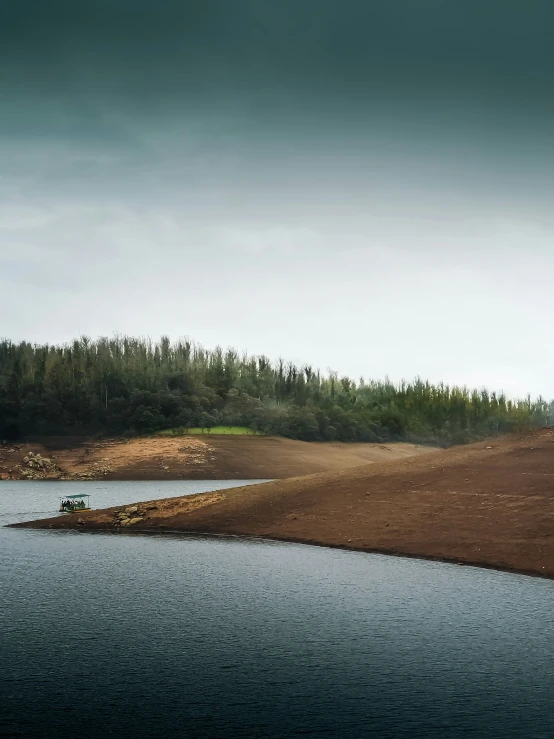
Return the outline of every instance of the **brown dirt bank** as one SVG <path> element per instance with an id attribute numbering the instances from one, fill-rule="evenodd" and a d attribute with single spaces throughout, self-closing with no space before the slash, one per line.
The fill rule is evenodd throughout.
<path id="1" fill-rule="evenodd" d="M 341 471 L 307 476 L 225 491 L 216 500 L 208 494 L 198 497 L 193 506 L 187 497 L 154 502 L 155 508 L 143 512 L 130 528 L 138 532 L 174 531 L 248 535 L 393 554 L 401 554 L 485 566 L 554 578 L 554 430 L 544 429 L 518 437 L 509 437 L 389 463 L 369 465 Z M 22 524 L 34 528 L 120 529 L 115 508 L 82 514 Z"/>
<path id="2" fill-rule="evenodd" d="M 342 469 L 355 466 L 429 453 L 433 449 L 410 444 L 383 444 L 309 443 L 277 437 L 227 436 L 206 435 L 206 437 L 190 436 L 175 438 L 140 438 L 129 440 L 116 439 L 99 441 L 61 438 L 44 439 L 30 444 L 0 444 L 0 479 L 92 479 L 125 480 L 226 479 L 276 479 Z M 47 471 L 28 466 L 30 453 L 50 460 L 55 469 Z"/>

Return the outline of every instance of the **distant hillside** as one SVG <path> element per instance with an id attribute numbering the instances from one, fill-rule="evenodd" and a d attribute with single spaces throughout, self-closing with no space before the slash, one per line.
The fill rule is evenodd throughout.
<path id="1" fill-rule="evenodd" d="M 155 433 L 165 429 L 212 428 L 216 426 L 243 426 L 258 432 L 308 441 L 353 441 L 376 442 L 402 440 L 447 446 L 502 433 L 546 425 L 551 418 L 550 407 L 542 400 L 511 400 L 500 394 L 417 381 L 395 385 L 387 381 L 356 381 L 334 374 L 324 375 L 310 366 L 299 367 L 281 360 L 274 365 L 265 357 L 251 357 L 219 348 L 209 351 L 187 340 L 172 344 L 166 337 L 155 343 L 129 337 L 93 340 L 82 338 L 64 346 L 40 346 L 0 341 L 0 438 L 15 440 L 31 435 L 84 434 L 134 435 Z"/>

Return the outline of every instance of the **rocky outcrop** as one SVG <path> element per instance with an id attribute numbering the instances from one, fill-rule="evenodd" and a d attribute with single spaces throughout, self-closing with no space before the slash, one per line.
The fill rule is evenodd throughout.
<path id="1" fill-rule="evenodd" d="M 125 507 L 116 511 L 114 515 L 114 522 L 117 527 L 127 527 L 143 521 L 148 515 L 148 511 L 155 510 L 159 507 L 155 504 L 151 503 L 152 504 L 139 504 Z"/>
<path id="2" fill-rule="evenodd" d="M 23 459 L 21 463 L 14 468 L 20 479 L 37 480 L 61 476 L 61 469 L 48 457 L 42 457 L 41 453 L 34 454 L 31 450 Z"/>
<path id="3" fill-rule="evenodd" d="M 91 480 L 100 478 L 107 475 L 113 471 L 113 468 L 111 467 L 107 458 L 103 458 L 102 460 L 89 464 L 84 471 L 65 473 L 61 479 L 66 480 Z"/>

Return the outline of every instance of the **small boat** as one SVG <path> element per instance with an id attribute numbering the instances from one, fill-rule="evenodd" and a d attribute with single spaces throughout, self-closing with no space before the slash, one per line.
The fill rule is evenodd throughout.
<path id="1" fill-rule="evenodd" d="M 71 495 L 60 497 L 60 506 L 59 511 L 65 513 L 81 512 L 91 510 L 89 503 L 89 494 L 83 494 L 81 495 Z"/>

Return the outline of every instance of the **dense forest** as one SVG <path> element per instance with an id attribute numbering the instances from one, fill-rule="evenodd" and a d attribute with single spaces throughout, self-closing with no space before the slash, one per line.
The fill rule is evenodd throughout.
<path id="1" fill-rule="evenodd" d="M 157 343 L 129 337 L 101 338 L 95 341 L 83 337 L 69 345 L 55 346 L 0 341 L 0 438 L 12 440 L 40 435 L 79 434 L 151 434 L 164 429 L 242 425 L 260 432 L 309 441 L 367 441 L 412 440 L 420 443 L 459 444 L 496 434 L 549 424 L 554 408 L 541 399 L 512 400 L 494 392 L 430 384 L 424 381 L 402 382 L 352 380 L 332 373 L 325 376 L 310 366 L 298 367 L 280 360 L 274 364 L 265 357 L 252 357 L 219 348 L 209 351 L 186 339 L 172 344 L 166 336 Z"/>

